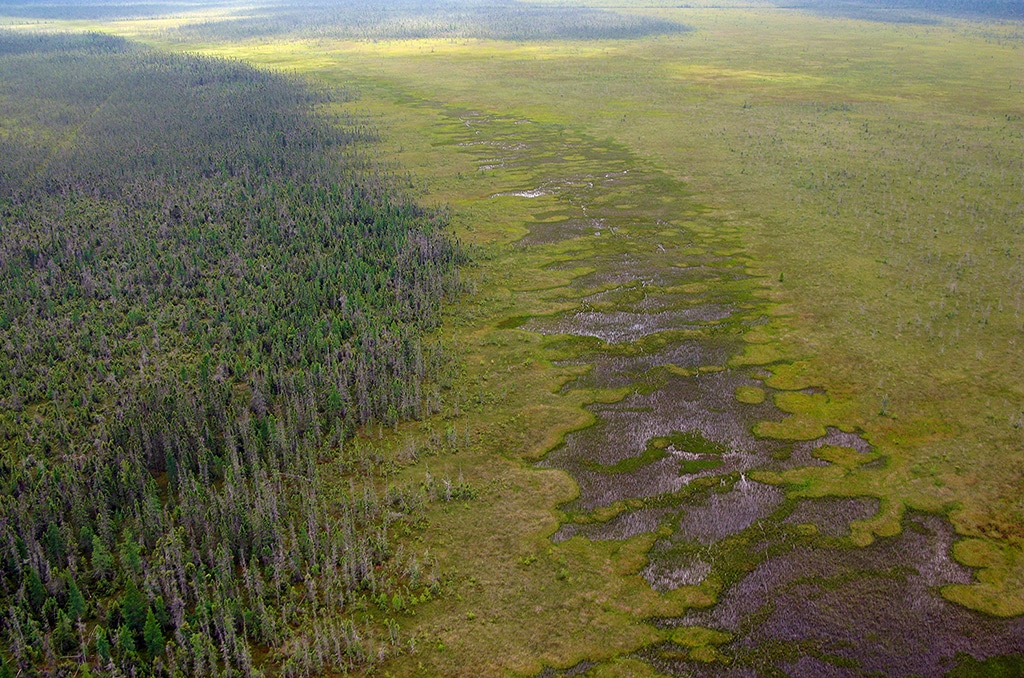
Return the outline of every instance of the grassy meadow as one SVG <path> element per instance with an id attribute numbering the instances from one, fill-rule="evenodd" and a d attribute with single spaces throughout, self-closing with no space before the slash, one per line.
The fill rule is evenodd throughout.
<path id="1" fill-rule="evenodd" d="M 573 361 L 596 346 L 519 328 L 525 320 L 579 309 L 584 294 L 573 281 L 601 270 L 601 257 L 638 255 L 738 272 L 727 282 L 663 286 L 684 301 L 722 298 L 744 312 L 713 330 L 743 347 L 724 363 L 701 367 L 761 369 L 762 387 L 740 386 L 735 397 L 754 407 L 767 396 L 787 417 L 755 424 L 752 432 L 769 442 L 817 439 L 832 427 L 860 434 L 874 449 L 869 459 L 825 454 L 828 464 L 755 471 L 754 479 L 784 489 L 787 501 L 823 497 L 877 498 L 878 513 L 855 522 L 844 547 L 861 548 L 899 533 L 912 511 L 947 515 L 958 536 L 952 550 L 957 562 L 977 569 L 975 581 L 943 587 L 945 599 L 998 618 L 1024 614 L 1024 355 L 1024 135 L 1024 30 L 1020 23 L 884 23 L 829 17 L 766 6 L 669 8 L 637 3 L 630 12 L 691 27 L 685 32 L 619 40 L 358 39 L 298 34 L 226 41 L 173 29 L 186 18 L 31 25 L 117 32 L 158 47 L 232 58 L 358 92 L 357 101 L 337 105 L 380 126 L 387 150 L 427 204 L 450 205 L 455 231 L 476 260 L 463 274 L 473 291 L 449 313 L 439 336 L 461 356 L 460 375 L 436 417 L 359 434 L 397 460 L 384 477 L 423 482 L 461 477 L 474 498 L 429 507 L 422 524 L 402 537 L 411 549 L 428 552 L 446 575 L 444 597 L 408 608 L 365 610 L 369 622 L 395 617 L 412 648 L 385 664 L 379 675 L 535 675 L 545 667 L 566 669 L 586 660 L 586 675 L 658 675 L 656 665 L 633 652 L 670 640 L 690 661 L 724 661 L 719 648 L 731 639 L 709 629 L 656 627 L 647 620 L 711 606 L 732 582 L 726 574 L 658 593 L 640 575 L 652 546 L 670 527 L 622 540 L 549 539 L 563 521 L 602 522 L 633 506 L 628 501 L 591 512 L 564 509 L 580 492 L 568 473 L 532 466 L 570 433 L 596 422 L 589 405 L 621 401 L 633 387 L 562 388 L 587 370 Z M 573 215 L 582 204 L 629 216 L 621 237 L 521 247 L 513 243 L 542 224 Z M 642 177 L 593 196 L 576 184 L 623 171 Z M 442 437 L 460 441 L 457 453 L 430 454 Z M 535 199 L 508 194 L 559 183 Z"/>

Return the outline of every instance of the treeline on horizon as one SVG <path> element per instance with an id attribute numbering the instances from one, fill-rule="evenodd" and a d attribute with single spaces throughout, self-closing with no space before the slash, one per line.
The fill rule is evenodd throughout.
<path id="1" fill-rule="evenodd" d="M 416 206 L 372 154 L 375 133 L 357 120 L 328 117 L 320 105 L 347 93 L 315 92 L 286 78 L 224 60 L 150 52 L 119 39 L 100 36 L 35 36 L 0 33 L 0 339 L 0 676 L 49 674 L 165 676 L 260 675 L 263 666 L 285 677 L 340 672 L 411 649 L 392 616 L 439 593 L 440 582 L 427 557 L 395 550 L 391 534 L 427 500 L 457 498 L 470 491 L 459 483 L 398 487 L 381 480 L 381 456 L 353 434 L 361 427 L 388 425 L 434 412 L 452 365 L 440 345 L 423 339 L 439 323 L 442 304 L 460 291 L 457 268 L 465 257 L 448 234 L 445 213 Z"/>
<path id="2" fill-rule="evenodd" d="M 169 30 L 169 36 L 186 40 L 205 39 L 237 40 L 271 36 L 296 35 L 375 40 L 436 39 L 459 39 L 472 38 L 520 41 L 626 39 L 685 32 L 691 29 L 680 22 L 630 12 L 628 2 L 612 10 L 585 5 L 555 5 L 509 0 L 482 2 L 478 0 L 456 0 L 449 2 L 406 0 L 387 2 L 380 0 L 303 0 L 298 3 L 271 2 L 257 7 L 235 5 L 234 0 L 214 0 L 203 7 L 238 11 L 239 17 L 189 24 Z M 864 20 L 905 23 L 936 23 L 945 18 L 1024 21 L 1024 0 L 797 0 L 793 2 L 778 0 L 777 6 Z M 30 0 L 0 0 L 0 15 L 29 19 L 86 20 L 111 20 L 186 13 L 196 6 L 173 0 L 131 4 L 85 0 L 56 4 Z"/>
<path id="3" fill-rule="evenodd" d="M 70 1 L 57 3 L 44 0 L 0 0 L 0 15 L 28 19 L 85 20 L 111 20 L 148 17 L 187 12 L 196 8 L 196 4 L 180 0 L 152 0 L 148 2 L 131 3 L 101 0 Z M 234 0 L 207 0 L 204 4 L 205 8 L 225 7 L 230 6 Z"/>
<path id="4" fill-rule="evenodd" d="M 1006 20 L 1024 21 L 1024 0 L 803 0 L 791 6 L 823 13 L 858 19 L 907 23 L 936 23 L 940 17 L 973 19 Z"/>
<path id="5" fill-rule="evenodd" d="M 171 32 L 187 40 L 208 38 L 234 40 L 274 35 L 297 35 L 371 40 L 458 39 L 470 38 L 517 41 L 625 39 L 689 31 L 686 25 L 674 21 L 583 6 L 548 5 L 512 0 L 482 2 L 478 0 L 428 1 L 414 0 L 351 0 L 344 2 L 328 0 L 301 0 L 297 2 L 276 2 L 258 8 L 252 16 L 186 25 Z"/>

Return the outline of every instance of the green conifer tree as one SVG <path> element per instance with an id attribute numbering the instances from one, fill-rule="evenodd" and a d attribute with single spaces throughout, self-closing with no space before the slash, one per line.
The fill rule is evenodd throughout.
<path id="1" fill-rule="evenodd" d="M 133 581 L 129 580 L 126 586 L 125 591 L 121 598 L 121 613 L 125 623 L 134 636 L 139 637 L 143 632 L 149 606 L 143 595 Z"/>
<path id="2" fill-rule="evenodd" d="M 47 597 L 47 593 L 39 575 L 33 567 L 28 567 L 26 574 L 26 579 L 25 583 L 29 601 L 34 611 L 38 614 L 42 609 Z"/>
<path id="3" fill-rule="evenodd" d="M 96 652 L 104 662 L 109 661 L 111 656 L 111 646 L 105 629 L 101 626 L 97 626 L 95 633 L 95 640 Z"/>
<path id="4" fill-rule="evenodd" d="M 97 579 L 104 580 L 110 577 L 113 571 L 114 566 L 113 557 L 101 538 L 97 535 L 93 535 L 92 542 L 92 553 L 91 560 L 94 574 Z"/>
<path id="5" fill-rule="evenodd" d="M 160 625 L 152 609 L 148 608 L 144 629 L 144 638 L 147 649 L 151 657 L 155 657 L 163 653 L 165 639 Z"/>
<path id="6" fill-rule="evenodd" d="M 57 614 L 57 621 L 52 636 L 52 642 L 55 649 L 58 653 L 64 654 L 68 654 L 74 651 L 78 645 L 78 638 L 72 626 L 71 618 L 62 610 L 59 610 Z"/>
<path id="7" fill-rule="evenodd" d="M 80 620 L 85 613 L 86 607 L 86 603 L 83 595 L 74 578 L 70 576 L 68 578 L 68 593 L 67 612 L 69 617 L 73 620 Z"/>

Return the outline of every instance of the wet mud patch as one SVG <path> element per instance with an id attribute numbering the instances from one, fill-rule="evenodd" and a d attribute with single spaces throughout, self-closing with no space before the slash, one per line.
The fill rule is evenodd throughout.
<path id="1" fill-rule="evenodd" d="M 604 219 L 594 218 L 569 218 L 563 220 L 551 222 L 537 222 L 528 224 L 529 233 L 518 240 L 514 245 L 523 247 L 552 244 L 587 236 L 597 235 L 608 229 Z"/>
<path id="2" fill-rule="evenodd" d="M 657 287 L 644 283 L 615 287 L 584 296 L 579 299 L 581 310 L 604 312 L 618 311 L 645 314 L 652 314 L 675 310 L 703 307 L 715 307 L 731 309 L 734 313 L 737 307 L 735 294 L 715 294 L 707 288 L 698 292 L 681 293 L 676 290 Z"/>
<path id="3" fill-rule="evenodd" d="M 535 678 L 573 678 L 578 676 L 582 676 L 588 671 L 597 665 L 589 661 L 583 661 L 567 669 L 557 669 L 550 667 L 546 668 L 536 675 Z"/>
<path id="4" fill-rule="evenodd" d="M 628 355 L 605 352 L 596 354 L 590 353 L 573 360 L 559 362 L 566 365 L 583 365 L 588 364 L 593 366 L 589 372 L 566 384 L 564 390 L 575 388 L 618 388 L 643 381 L 651 370 L 661 367 L 670 366 L 685 369 L 696 369 L 702 366 L 715 365 L 724 365 L 729 356 L 734 353 L 737 342 L 726 339 L 711 338 L 698 341 L 687 341 L 669 344 L 656 350 Z"/>
<path id="5" fill-rule="evenodd" d="M 557 532 L 551 536 L 551 540 L 556 543 L 569 539 L 575 536 L 583 536 L 591 540 L 624 540 L 632 537 L 657 531 L 668 515 L 674 512 L 671 508 L 662 507 L 658 508 L 646 508 L 630 511 L 626 511 L 605 522 L 599 523 L 564 523 Z"/>
<path id="6" fill-rule="evenodd" d="M 672 643 L 662 643 L 637 653 L 636 657 L 649 664 L 663 675 L 686 676 L 693 678 L 760 678 L 760 674 L 752 668 L 741 666 L 727 666 L 720 663 L 711 663 L 703 661 L 689 660 L 690 654 L 688 650 Z"/>
<path id="7" fill-rule="evenodd" d="M 638 281 L 661 287 L 681 286 L 690 283 L 726 279 L 739 279 L 743 274 L 738 271 L 734 272 L 702 265 L 651 268 L 649 262 L 645 265 L 639 259 L 629 256 L 618 256 L 612 262 L 596 261 L 592 258 L 581 262 L 574 262 L 564 268 L 576 268 L 584 265 L 593 267 L 595 271 L 573 279 L 572 286 L 578 289 L 592 289 L 615 285 L 629 284 Z"/>
<path id="8" fill-rule="evenodd" d="M 675 540 L 682 539 L 708 545 L 743 531 L 757 521 L 766 518 L 784 501 L 784 492 L 776 487 L 755 482 L 742 478 L 729 493 L 712 493 L 704 503 L 686 508 L 671 539 Z"/>
<path id="9" fill-rule="evenodd" d="M 569 202 L 578 206 L 583 213 L 583 217 L 601 216 L 597 214 L 589 214 L 586 207 L 587 199 L 595 189 L 597 178 L 589 173 L 555 179 L 547 179 L 532 187 L 494 193 L 489 198 L 508 197 L 538 197 L 542 195 L 556 195 L 563 196 Z M 491 170 L 530 167 L 531 163 L 514 156 L 503 158 L 482 158 L 478 160 L 481 169 Z M 611 180 L 605 179 L 602 183 L 607 186 Z M 623 212 L 613 208 L 612 212 Z M 565 163 L 564 159 L 558 161 Z"/>
<path id="10" fill-rule="evenodd" d="M 766 470 L 780 471 L 794 468 L 811 467 L 824 467 L 830 465 L 830 462 L 817 456 L 819 450 L 825 447 L 841 447 L 855 450 L 857 453 L 867 455 L 874 452 L 874 448 L 857 433 L 846 433 L 835 427 L 827 427 L 825 436 L 806 441 L 796 441 L 792 443 L 789 454 L 778 455 L 771 465 L 765 467 Z M 877 459 L 863 464 L 861 468 L 876 468 L 884 464 L 884 459 Z"/>
<path id="11" fill-rule="evenodd" d="M 825 446 L 842 447 L 851 448 L 862 454 L 868 454 L 874 451 L 874 448 L 858 434 L 845 432 L 837 428 L 831 426 L 826 428 L 826 435 L 815 440 L 797 443 L 797 447 L 805 446 L 813 449 L 817 449 Z"/>
<path id="12" fill-rule="evenodd" d="M 726 370 L 690 377 L 669 375 L 663 386 L 648 393 L 635 393 L 616 403 L 589 406 L 598 421 L 592 426 L 567 436 L 564 445 L 550 453 L 541 466 L 567 470 L 580 484 L 580 497 L 568 506 L 573 510 L 588 510 L 630 498 L 643 498 L 677 491 L 685 484 L 699 477 L 743 472 L 767 464 L 773 453 L 786 448 L 786 443 L 756 440 L 751 431 L 754 422 L 766 419 L 779 420 L 783 415 L 769 403 L 753 406 L 738 403 L 732 395 L 736 387 L 754 381 L 740 372 Z M 612 466 L 626 459 L 643 455 L 653 439 L 690 431 L 699 433 L 700 437 L 723 447 L 727 451 L 718 457 L 720 465 L 690 474 L 683 473 L 686 457 L 671 453 L 630 473 L 610 474 L 592 470 L 595 465 Z"/>
<path id="13" fill-rule="evenodd" d="M 835 666 L 815 657 L 805 656 L 800 658 L 795 662 L 781 666 L 786 673 L 793 678 L 852 678 L 860 674 L 851 668 Z"/>
<path id="14" fill-rule="evenodd" d="M 765 560 L 724 594 L 715 608 L 692 612 L 680 619 L 659 621 L 661 626 L 704 626 L 734 633 L 738 638 L 720 650 L 736 665 L 760 666 L 773 673 L 781 670 L 807 672 L 800 675 L 830 675 L 819 662 L 840 672 L 835 675 L 939 676 L 951 669 L 958 653 L 969 653 L 978 658 L 1024 652 L 1024 619 L 996 619 L 953 604 L 940 597 L 940 586 L 973 581 L 972 572 L 951 559 L 950 550 L 955 536 L 947 521 L 937 516 L 913 514 L 905 518 L 903 532 L 863 548 L 835 549 L 800 545 Z M 693 675 L 691 662 L 666 662 L 663 657 L 659 664 L 672 675 Z M 813 661 L 797 662 L 798 657 L 818 657 Z"/>
<path id="15" fill-rule="evenodd" d="M 551 188 L 543 187 L 539 187 L 537 188 L 513 191 L 500 192 L 492 195 L 491 198 L 506 197 L 515 197 L 531 199 L 551 195 L 555 192 Z"/>
<path id="16" fill-rule="evenodd" d="M 662 558 L 652 558 L 649 564 L 641 573 L 654 590 L 664 592 L 674 590 L 684 586 L 698 586 L 703 583 L 713 569 L 709 562 L 694 555 L 673 562 Z"/>
<path id="17" fill-rule="evenodd" d="M 590 470 L 589 465 L 571 462 L 557 465 L 558 461 L 543 461 L 538 466 L 568 470 L 572 474 L 580 488 L 580 498 L 566 506 L 566 510 L 577 510 L 588 511 L 628 499 L 652 497 L 677 492 L 688 480 L 678 473 L 678 462 L 670 457 L 665 457 L 660 460 L 646 465 L 630 473 L 620 474 L 611 474 Z"/>
<path id="18" fill-rule="evenodd" d="M 867 519 L 877 514 L 881 501 L 872 497 L 850 498 L 805 499 L 800 501 L 790 515 L 783 522 L 792 525 L 813 524 L 821 534 L 832 537 L 844 537 L 851 534 L 850 522 Z"/>
<path id="19" fill-rule="evenodd" d="M 632 342 L 651 334 L 674 330 L 697 329 L 702 325 L 725 319 L 732 315 L 735 309 L 717 304 L 702 304 L 696 306 L 653 313 L 641 313 L 626 311 L 607 312 L 587 311 L 570 312 L 552 317 L 537 317 L 524 324 L 521 328 L 547 335 L 566 334 L 595 337 L 609 343 L 621 343 Z"/>

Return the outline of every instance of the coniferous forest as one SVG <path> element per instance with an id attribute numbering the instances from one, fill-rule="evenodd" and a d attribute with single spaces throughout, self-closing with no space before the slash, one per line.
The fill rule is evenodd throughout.
<path id="1" fill-rule="evenodd" d="M 117 38 L 96 36 L 4 36 L 0 37 L 0 111 L 5 133 L 0 140 L 0 471 L 0 606 L 4 620 L 0 675 L 260 675 L 309 675 L 338 672 L 408 650 L 408 641 L 386 614 L 370 622 L 360 609 L 394 610 L 437 593 L 440 583 L 428 557 L 393 548 L 387 535 L 435 493 L 381 482 L 372 448 L 352 435 L 360 427 L 419 417 L 435 408 L 446 377 L 442 347 L 424 338 L 438 324 L 441 305 L 459 290 L 460 249 L 447 234 L 445 213 L 414 205 L 374 153 L 375 132 L 360 121 L 329 116 L 326 104 L 350 94 L 313 90 L 291 79 L 220 59 L 155 53 Z M 332 483 L 321 481 L 327 456 Z"/>

